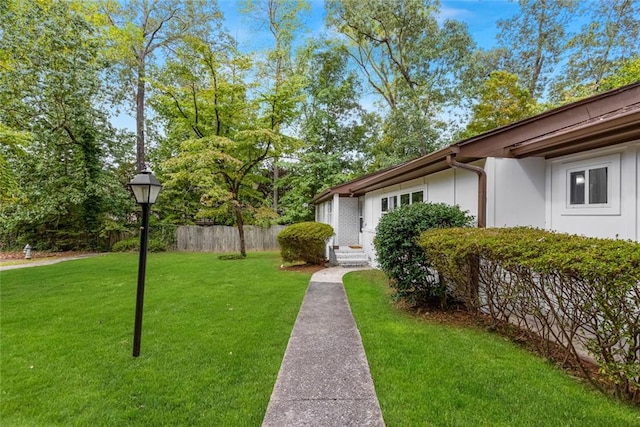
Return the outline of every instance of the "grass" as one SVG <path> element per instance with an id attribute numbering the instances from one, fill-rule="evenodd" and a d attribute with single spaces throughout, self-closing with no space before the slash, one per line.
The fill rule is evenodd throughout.
<path id="1" fill-rule="evenodd" d="M 148 425 L 259 426 L 262 420 L 310 274 L 279 271 L 277 254 L 250 254 L 246 260 L 223 261 L 215 254 L 188 254 L 161 253 L 149 255 L 147 273 L 141 355 L 138 359 L 131 356 L 138 258 L 136 254 L 115 254 L 39 267 L 0 272 L 0 372 L 1 426 Z"/>
<path id="2" fill-rule="evenodd" d="M 432 324 L 393 308 L 384 276 L 378 270 L 347 274 L 344 280 L 351 307 L 361 333 L 384 418 L 388 426 L 640 426 L 640 410 L 626 405 L 603 395 L 551 365 L 500 337 L 482 330 Z"/>

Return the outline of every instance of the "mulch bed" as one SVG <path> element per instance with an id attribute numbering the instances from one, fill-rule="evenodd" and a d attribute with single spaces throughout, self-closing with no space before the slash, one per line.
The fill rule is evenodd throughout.
<path id="1" fill-rule="evenodd" d="M 32 260 L 40 260 L 58 258 L 76 257 L 77 256 L 85 255 L 89 252 L 75 251 L 52 252 L 36 251 L 32 251 Z M 4 252 L 0 252 L 0 261 L 12 261 L 25 259 L 25 254 L 21 251 L 14 251 L 6 252 L 2 251 Z"/>
<path id="2" fill-rule="evenodd" d="M 293 265 L 281 265 L 279 268 L 284 271 L 292 271 L 308 273 L 312 274 L 325 268 L 325 267 L 321 265 L 305 264 L 295 264 Z"/>

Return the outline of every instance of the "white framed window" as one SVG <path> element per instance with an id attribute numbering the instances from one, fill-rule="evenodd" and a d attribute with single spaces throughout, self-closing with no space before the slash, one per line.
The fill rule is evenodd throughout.
<path id="1" fill-rule="evenodd" d="M 620 215 L 620 194 L 621 190 L 620 169 L 620 153 L 607 156 L 567 163 L 561 165 L 561 172 L 564 178 L 564 200 L 563 215 Z"/>
<path id="2" fill-rule="evenodd" d="M 398 205 L 398 196 L 394 195 L 395 196 L 383 197 L 381 200 L 381 211 L 383 215 L 395 209 Z"/>
<path id="3" fill-rule="evenodd" d="M 416 203 L 422 203 L 424 200 L 424 192 L 425 191 L 421 190 L 420 191 L 416 191 L 409 193 L 400 194 L 400 205 L 402 206 L 411 204 Z"/>

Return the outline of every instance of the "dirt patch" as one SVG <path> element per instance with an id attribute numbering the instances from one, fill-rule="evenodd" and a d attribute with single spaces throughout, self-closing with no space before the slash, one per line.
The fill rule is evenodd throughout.
<path id="1" fill-rule="evenodd" d="M 292 271 L 308 273 L 312 274 L 325 268 L 325 267 L 321 265 L 305 264 L 294 264 L 292 265 L 281 265 L 279 268 L 284 271 Z"/>

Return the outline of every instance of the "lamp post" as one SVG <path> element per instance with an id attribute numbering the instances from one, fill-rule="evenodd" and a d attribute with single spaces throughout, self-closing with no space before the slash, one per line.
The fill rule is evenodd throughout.
<path id="1" fill-rule="evenodd" d="M 147 166 L 143 171 L 134 177 L 128 186 L 133 193 L 137 203 L 141 205 L 143 215 L 140 240 L 140 249 L 138 271 L 138 276 L 134 332 L 133 351 L 133 357 L 138 357 L 140 353 L 144 292 L 145 280 L 149 219 L 151 205 L 155 203 L 159 193 L 162 187 L 160 183 Z"/>

